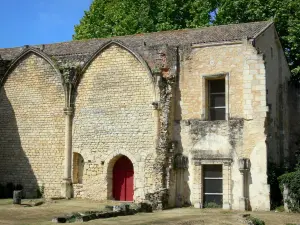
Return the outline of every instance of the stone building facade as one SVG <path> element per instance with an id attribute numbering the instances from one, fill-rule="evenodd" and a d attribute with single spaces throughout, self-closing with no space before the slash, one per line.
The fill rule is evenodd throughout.
<path id="1" fill-rule="evenodd" d="M 43 189 L 45 197 L 76 197 L 100 200 L 109 199 L 142 201 L 146 199 L 153 201 L 157 208 L 173 207 L 192 204 L 196 207 L 205 207 L 213 203 L 228 209 L 270 210 L 269 186 L 267 182 L 267 162 L 281 163 L 282 159 L 289 157 L 289 131 L 287 99 L 287 88 L 290 72 L 272 21 L 153 33 L 104 39 L 97 39 L 6 49 L 0 49 L 0 170 L 1 184 L 12 182 L 23 186 L 26 197 L 35 197 L 38 190 Z M 128 166 L 115 166 L 121 162 L 128 162 Z"/>

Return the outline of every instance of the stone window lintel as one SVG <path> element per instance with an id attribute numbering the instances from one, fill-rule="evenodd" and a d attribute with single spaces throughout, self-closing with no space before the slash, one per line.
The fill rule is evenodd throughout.
<path id="1" fill-rule="evenodd" d="M 203 158 L 193 158 L 194 165 L 197 166 L 205 165 L 210 164 L 222 164 L 226 166 L 230 166 L 233 160 L 230 158 L 217 158 L 211 159 L 213 158 L 208 159 L 207 157 L 207 159 Z"/>

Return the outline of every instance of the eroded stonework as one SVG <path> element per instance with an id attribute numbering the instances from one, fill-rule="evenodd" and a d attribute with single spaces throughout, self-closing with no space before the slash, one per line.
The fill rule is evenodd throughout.
<path id="1" fill-rule="evenodd" d="M 289 157 L 289 125 L 283 120 L 288 117 L 287 96 L 287 84 L 290 74 L 281 48 L 278 42 L 273 23 L 262 22 L 234 25 L 120 37 L 111 40 L 101 39 L 10 49 L 0 49 L 0 184 L 12 183 L 23 185 L 26 197 L 35 197 L 38 191 L 43 190 L 45 197 L 75 197 L 102 200 L 121 196 L 115 193 L 117 183 L 113 177 L 119 175 L 114 169 L 115 163 L 124 156 L 132 163 L 133 173 L 133 193 L 125 193 L 137 201 L 152 201 L 154 207 L 158 209 L 188 205 L 199 207 L 207 206 L 209 195 L 221 199 L 220 206 L 226 209 L 270 210 L 269 187 L 267 181 L 267 166 L 269 162 L 280 163 L 280 158 Z M 222 96 L 222 119 L 212 120 L 212 94 Z M 211 83 L 220 79 L 224 84 L 222 93 L 212 93 Z M 240 159 L 247 159 L 252 164 L 245 170 L 241 169 Z M 217 178 L 210 176 L 207 168 L 221 169 Z M 208 180 L 217 180 L 218 190 L 210 189 Z"/>

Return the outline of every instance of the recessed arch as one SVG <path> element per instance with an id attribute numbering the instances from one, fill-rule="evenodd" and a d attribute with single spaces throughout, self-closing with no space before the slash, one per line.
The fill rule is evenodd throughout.
<path id="1" fill-rule="evenodd" d="M 139 160 L 140 162 L 139 158 L 135 158 L 140 156 L 136 155 L 138 156 L 136 156 L 127 151 L 119 150 L 117 151 L 111 151 L 108 155 L 105 160 L 105 167 L 107 170 L 108 165 L 111 160 L 117 156 L 125 155 L 125 156 L 129 158 L 134 165 L 138 163 Z"/>
<path id="2" fill-rule="evenodd" d="M 64 139 L 65 119 L 62 110 L 65 107 L 63 86 L 61 84 L 61 77 L 57 75 L 58 72 L 48 56 L 38 50 L 39 49 L 26 49 L 13 60 L 5 74 L 4 82 L 1 83 L 0 98 L 0 114 L 1 120 L 0 122 L 2 130 L 1 135 L 3 136 L 0 146 L 3 156 L 6 155 L 5 150 L 9 153 L 8 157 L 13 151 L 16 156 L 16 163 L 23 168 L 19 171 L 15 171 L 14 177 L 5 174 L 9 182 L 16 180 L 22 184 L 26 184 L 24 187 L 24 193 L 30 197 L 36 197 L 37 185 L 48 184 L 50 188 L 45 188 L 45 197 L 59 196 L 61 191 L 60 182 L 63 175 Z M 31 177 L 24 177 L 24 171 L 28 170 L 35 176 L 37 181 L 35 186 Z M 23 155 L 29 163 L 27 167 L 22 167 L 24 159 L 17 155 Z M 4 165 L 10 170 L 14 167 L 14 163 L 9 163 Z M 40 159 L 43 159 L 43 170 L 40 169 Z M 49 176 L 49 170 L 58 176 Z M 11 143 L 20 143 L 19 146 Z M 55 154 L 49 154 L 49 152 L 55 152 Z M 33 155 L 37 160 L 33 161 Z M 17 124 L 14 127 L 10 124 Z M 2 135 L 7 133 L 10 135 Z"/>
<path id="3" fill-rule="evenodd" d="M 134 172 L 133 165 L 129 158 L 123 155 L 123 156 L 118 157 L 118 158 L 114 164 L 113 169 L 113 174 L 112 179 L 113 187 L 112 189 L 113 199 L 121 201 L 133 201 L 134 189 Z"/>
<path id="4" fill-rule="evenodd" d="M 75 152 L 73 152 L 73 183 L 76 184 L 82 184 L 83 178 L 84 164 L 84 160 L 83 156 L 79 153 Z"/>
<path id="5" fill-rule="evenodd" d="M 37 56 L 38 56 L 43 59 L 50 64 L 57 74 L 58 74 L 62 81 L 62 76 L 57 66 L 49 56 L 45 53 L 35 48 L 30 47 L 28 48 L 27 48 L 22 52 L 11 62 L 9 67 L 5 73 L 3 77 L 0 81 L 0 86 L 4 85 L 4 84 L 6 81 L 11 72 L 18 66 L 19 62 L 21 62 L 24 58 L 30 54 L 34 54 Z M 63 82 L 60 83 L 62 83 L 62 87 L 63 86 Z"/>
<path id="6" fill-rule="evenodd" d="M 104 162 L 105 162 L 103 170 L 104 171 L 106 172 L 106 179 L 105 177 L 107 184 L 107 199 L 112 199 L 113 197 L 113 170 L 116 162 L 121 158 L 125 156 L 126 157 L 131 161 L 133 167 L 133 171 L 135 171 L 136 175 L 135 173 L 133 184 L 135 188 L 136 184 L 135 177 L 139 177 L 138 172 L 139 171 L 138 162 L 136 158 L 133 155 L 126 151 L 119 151 L 117 152 L 113 152 L 106 158 Z"/>
<path id="7" fill-rule="evenodd" d="M 152 73 L 147 63 L 138 53 L 134 51 L 124 44 L 119 41 L 113 40 L 102 45 L 91 57 L 83 66 L 81 71 L 80 76 L 77 76 L 75 82 L 75 90 L 77 90 L 78 86 L 79 86 L 82 79 L 83 78 L 86 71 L 93 61 L 104 51 L 108 48 L 114 45 L 115 45 L 127 51 L 141 63 L 147 72 L 148 76 L 152 86 L 152 90 L 154 95 L 154 102 L 156 99 L 156 88 L 154 83 L 154 79 L 152 75 Z"/>

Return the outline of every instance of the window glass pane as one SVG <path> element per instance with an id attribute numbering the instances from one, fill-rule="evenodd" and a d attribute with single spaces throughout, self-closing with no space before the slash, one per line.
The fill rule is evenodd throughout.
<path id="1" fill-rule="evenodd" d="M 215 179 L 217 180 L 211 179 L 204 179 L 204 193 L 222 193 L 223 191 L 222 183 L 222 179 Z"/>
<path id="2" fill-rule="evenodd" d="M 211 207 L 209 206 L 210 204 L 208 203 L 214 203 L 220 206 L 220 208 L 222 207 L 222 203 L 223 197 L 222 195 L 204 195 L 204 207 Z"/>
<path id="3" fill-rule="evenodd" d="M 211 94 L 210 97 L 210 107 L 216 107 L 225 106 L 225 94 Z"/>
<path id="4" fill-rule="evenodd" d="M 219 79 L 217 80 L 211 80 L 209 81 L 210 85 L 210 93 L 225 92 L 225 79 Z"/>
<path id="5" fill-rule="evenodd" d="M 209 178 L 215 177 L 219 178 L 222 177 L 222 165 L 203 165 L 204 175 L 203 173 L 204 177 L 211 177 Z"/>
<path id="6" fill-rule="evenodd" d="M 210 111 L 210 120 L 225 120 L 225 108 L 211 108 Z"/>

